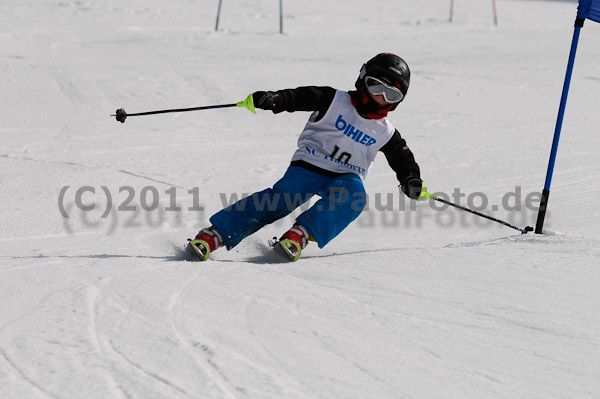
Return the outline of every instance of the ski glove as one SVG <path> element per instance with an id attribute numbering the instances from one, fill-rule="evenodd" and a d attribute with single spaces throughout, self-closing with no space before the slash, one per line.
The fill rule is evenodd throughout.
<path id="1" fill-rule="evenodd" d="M 400 184 L 401 191 L 411 199 L 420 200 L 421 191 L 423 186 L 423 182 L 420 178 L 416 177 L 411 177 L 407 179 L 405 184 Z"/>
<path id="2" fill-rule="evenodd" d="M 274 113 L 278 113 L 284 111 L 281 96 L 279 93 L 270 91 L 258 91 L 252 94 L 255 107 L 260 109 L 273 111 Z"/>

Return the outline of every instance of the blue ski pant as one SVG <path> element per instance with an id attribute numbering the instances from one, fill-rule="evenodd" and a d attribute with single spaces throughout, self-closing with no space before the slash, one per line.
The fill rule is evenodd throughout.
<path id="1" fill-rule="evenodd" d="M 358 175 L 351 173 L 333 177 L 314 172 L 298 166 L 290 166 L 282 178 L 272 187 L 246 197 L 212 216 L 210 222 L 222 236 L 227 249 L 233 248 L 242 240 L 268 224 L 272 223 L 288 215 L 316 194 L 321 197 L 316 203 L 296 218 L 297 222 L 301 224 L 318 244 L 321 249 L 359 216 L 366 204 L 366 194 L 362 181 Z"/>

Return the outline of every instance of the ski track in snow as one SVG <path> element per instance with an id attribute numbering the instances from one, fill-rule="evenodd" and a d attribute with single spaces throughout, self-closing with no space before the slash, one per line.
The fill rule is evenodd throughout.
<path id="1" fill-rule="evenodd" d="M 25 374 L 9 356 L 5 352 L 5 351 L 0 348 L 0 354 L 5 361 L 11 369 L 15 371 L 17 376 L 28 385 L 34 388 L 38 392 L 42 393 L 44 397 L 48 397 L 50 398 L 57 399 L 58 397 L 53 394 L 45 389 Z"/>
<path id="2" fill-rule="evenodd" d="M 172 295 L 167 308 L 172 330 L 175 337 L 186 353 L 187 353 L 193 358 L 196 365 L 205 372 L 226 397 L 234 399 L 238 397 L 233 393 L 229 387 L 230 383 L 211 359 L 211 351 L 210 347 L 204 344 L 194 344 L 194 347 L 200 347 L 202 351 L 201 356 L 196 355 L 188 339 L 181 333 L 176 324 L 174 310 L 180 300 L 181 293 L 200 275 L 200 271 L 196 271 L 193 277 L 186 281 L 180 289 Z"/>

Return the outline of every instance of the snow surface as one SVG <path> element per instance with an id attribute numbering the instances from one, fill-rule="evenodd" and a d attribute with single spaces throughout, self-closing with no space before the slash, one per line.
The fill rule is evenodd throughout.
<path id="1" fill-rule="evenodd" d="M 317 85 L 351 89 L 361 64 L 379 51 L 395 51 L 407 60 L 413 72 L 409 95 L 391 118 L 415 153 L 431 192 L 448 193 L 480 194 L 470 205 L 478 206 L 484 193 L 489 202 L 485 212 L 521 227 L 535 224 L 535 209 L 512 210 L 502 205 L 503 196 L 521 190 L 520 199 L 542 190 L 576 12 L 574 2 L 498 0 L 499 27 L 494 27 L 490 1 L 456 0 L 453 24 L 448 22 L 448 0 L 372 1 L 343 0 L 284 2 L 285 34 L 279 34 L 277 1 L 224 1 L 219 32 L 214 32 L 217 1 L 115 0 L 3 0 L 0 4 L 0 368 L 0 398 L 600 398 L 600 134 L 600 25 L 588 21 L 582 33 L 552 187 L 545 235 L 525 234 L 453 209 L 435 210 L 427 202 L 402 212 L 394 175 L 383 156 L 377 159 L 366 182 L 372 208 L 323 250 L 311 244 L 297 264 L 276 263 L 265 243 L 291 226 L 292 216 L 265 228 L 231 251 L 219 250 L 211 261 L 200 264 L 182 260 L 181 248 L 230 197 L 270 187 L 284 172 L 308 113 L 280 114 L 229 109 L 130 118 L 122 125 L 109 116 L 119 106 L 131 112 L 235 102 L 255 90 Z M 82 203 L 97 209 L 83 212 L 75 206 L 76 190 L 87 187 Z M 381 210 L 389 194 L 394 210 Z M 104 216 L 109 192 L 113 207 Z M 205 211 L 188 210 L 195 203 Z"/>

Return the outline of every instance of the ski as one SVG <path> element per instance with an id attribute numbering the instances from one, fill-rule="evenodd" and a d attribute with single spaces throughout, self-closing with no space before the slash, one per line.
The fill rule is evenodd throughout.
<path id="1" fill-rule="evenodd" d="M 275 237 L 271 240 L 269 240 L 269 245 L 273 248 L 275 252 L 283 258 L 291 262 L 295 262 L 300 258 L 301 254 L 301 248 L 298 242 L 290 239 L 285 239 L 279 240 Z"/>
<path id="2" fill-rule="evenodd" d="M 198 261 L 204 261 L 208 260 L 210 253 L 210 249 L 209 245 L 205 241 L 196 239 L 192 240 L 193 239 L 188 239 L 188 244 L 186 247 L 186 252 L 191 256 L 191 260 Z"/>
<path id="3" fill-rule="evenodd" d="M 268 241 L 269 245 L 280 258 L 281 259 L 291 262 L 297 261 L 301 255 L 301 247 L 296 241 L 289 239 L 278 240 L 275 236 L 273 239 Z M 196 239 L 188 239 L 188 243 L 185 250 L 188 260 L 195 261 L 208 261 L 211 251 L 208 243 L 202 240 Z"/>

